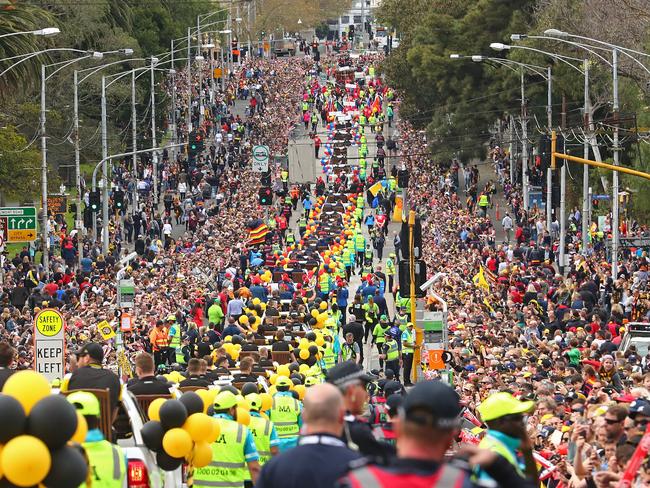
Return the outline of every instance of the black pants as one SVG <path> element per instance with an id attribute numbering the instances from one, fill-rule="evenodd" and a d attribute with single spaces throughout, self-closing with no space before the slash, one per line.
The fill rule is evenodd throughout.
<path id="1" fill-rule="evenodd" d="M 166 364 L 168 360 L 168 353 L 166 348 L 156 351 L 154 351 L 154 360 L 156 368 L 161 364 Z"/>
<path id="2" fill-rule="evenodd" d="M 360 351 L 360 364 L 363 365 L 364 359 L 364 346 L 362 341 L 357 341 L 359 342 L 356 342 L 359 347 Z"/>
<path id="3" fill-rule="evenodd" d="M 395 375 L 395 379 L 399 379 L 400 368 L 399 361 L 400 360 L 394 360 L 392 361 L 386 361 L 385 366 L 386 369 L 391 369 Z"/>
<path id="4" fill-rule="evenodd" d="M 404 367 L 403 378 L 403 382 L 406 386 L 412 384 L 411 376 L 413 359 L 413 353 L 402 353 L 403 369 Z"/>
<path id="5" fill-rule="evenodd" d="M 375 343 L 377 347 L 378 352 L 380 355 L 383 354 L 383 350 L 382 350 L 384 343 Z M 379 361 L 380 369 L 383 369 L 384 365 L 384 358 L 383 360 L 380 356 Z"/>
<path id="6" fill-rule="evenodd" d="M 370 320 L 366 320 L 364 324 L 364 330 L 365 328 L 364 335 L 364 342 L 367 342 L 369 334 L 372 338 L 372 332 L 376 323 L 374 320 L 368 321 Z"/>

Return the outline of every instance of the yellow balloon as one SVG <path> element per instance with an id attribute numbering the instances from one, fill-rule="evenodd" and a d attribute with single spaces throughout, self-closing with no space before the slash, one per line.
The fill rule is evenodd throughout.
<path id="1" fill-rule="evenodd" d="M 249 320 L 247 316 L 245 315 L 241 315 L 239 318 L 239 322 L 242 324 L 248 324 L 249 322 Z"/>
<path id="2" fill-rule="evenodd" d="M 250 424 L 250 412 L 243 408 L 238 406 L 237 408 L 236 406 L 236 421 L 241 424 L 246 426 Z"/>
<path id="3" fill-rule="evenodd" d="M 296 391 L 298 393 L 300 401 L 301 399 L 302 401 L 305 395 L 306 388 L 305 385 L 300 384 L 294 386 L 294 391 Z"/>
<path id="4" fill-rule="evenodd" d="M 312 309 L 310 313 L 313 318 L 317 318 L 319 314 L 318 310 L 316 309 Z"/>
<path id="5" fill-rule="evenodd" d="M 196 391 L 203 403 L 203 413 L 205 414 L 210 404 L 209 395 L 209 390 L 205 389 L 201 389 Z"/>
<path id="6" fill-rule="evenodd" d="M 51 457 L 50 452 L 46 445 L 39 439 L 33 436 L 26 435 L 22 435 L 13 438 L 3 447 L 0 459 L 0 468 L 6 479 L 15 485 L 25 487 L 36 485 L 42 482 L 49 472 L 51 465 Z M 21 373 L 16 373 L 14 377 Z"/>
<path id="7" fill-rule="evenodd" d="M 328 315 L 327 312 L 323 312 L 318 315 L 317 320 L 318 324 L 324 324 L 324 322 L 328 319 Z"/>
<path id="8" fill-rule="evenodd" d="M 322 310 L 326 310 L 328 306 L 327 303 L 328 302 L 321 302 L 320 305 L 320 309 Z"/>
<path id="9" fill-rule="evenodd" d="M 51 387 L 46 378 L 40 374 L 32 370 L 22 370 L 10 376 L 5 383 L 2 392 L 3 393 L 13 397 L 21 403 L 27 415 L 30 413 L 32 407 L 40 400 L 51 394 Z"/>
<path id="10" fill-rule="evenodd" d="M 305 374 L 309 369 L 309 366 L 306 364 L 301 364 L 299 367 L 299 373 Z"/>
<path id="11" fill-rule="evenodd" d="M 219 424 L 216 418 L 214 418 L 210 417 L 210 418 L 212 422 L 210 433 L 207 440 L 208 443 L 212 443 L 216 441 L 219 437 L 221 433 L 221 429 Z"/>
<path id="12" fill-rule="evenodd" d="M 271 409 L 273 404 L 273 400 L 272 396 L 268 393 L 263 393 L 259 394 L 261 401 L 261 406 L 260 410 L 263 411 L 267 411 Z"/>
<path id="13" fill-rule="evenodd" d="M 211 417 L 203 413 L 196 413 L 189 416 L 183 426 L 183 429 L 187 431 L 193 441 L 198 443 L 206 441 L 210 435 L 212 426 L 212 422 Z"/>
<path id="14" fill-rule="evenodd" d="M 262 301 L 258 298 L 253 298 L 252 302 L 254 306 L 259 305 L 261 302 Z"/>
<path id="15" fill-rule="evenodd" d="M 306 360 L 309 359 L 310 355 L 310 353 L 308 349 L 306 348 L 301 348 L 299 354 L 300 359 Z"/>
<path id="16" fill-rule="evenodd" d="M 189 433 L 185 430 L 181 428 L 172 428 L 166 432 L 163 438 L 163 449 L 169 456 L 179 458 L 187 456 L 191 452 L 193 445 L 192 439 Z"/>
<path id="17" fill-rule="evenodd" d="M 209 443 L 205 442 L 197 442 L 194 446 L 191 456 L 191 464 L 195 467 L 199 468 L 207 466 L 212 460 L 212 449 Z"/>
<path id="18" fill-rule="evenodd" d="M 240 396 L 239 394 L 238 396 L 237 403 L 238 407 L 239 407 L 248 411 L 250 411 L 251 407 L 251 406 L 247 399 L 243 397 L 239 398 Z"/>
<path id="19" fill-rule="evenodd" d="M 159 411 L 162 405 L 166 400 L 163 398 L 157 398 L 151 402 L 148 408 L 148 415 L 150 420 L 154 420 L 158 421 L 160 420 Z"/>
<path id="20" fill-rule="evenodd" d="M 304 349 L 309 347 L 309 340 L 306 338 L 304 337 L 300 339 L 298 347 L 301 349 Z"/>
<path id="21" fill-rule="evenodd" d="M 71 439 L 72 441 L 80 444 L 85 442 L 88 430 L 87 422 L 84 416 L 77 410 L 77 421 L 78 419 L 77 429 Z"/>
<path id="22" fill-rule="evenodd" d="M 277 369 L 277 371 L 278 375 L 283 376 L 287 376 L 288 378 L 291 374 L 291 373 L 288 366 L 286 364 L 284 365 L 280 365 Z"/>
<path id="23" fill-rule="evenodd" d="M 276 394 L 277 393 L 277 389 L 275 385 L 271 385 L 269 388 L 268 393 L 272 396 Z"/>
<path id="24" fill-rule="evenodd" d="M 274 385 L 277 380 L 277 379 L 279 376 L 280 375 L 276 373 L 272 373 L 269 378 L 269 383 L 270 381 L 271 385 Z"/>

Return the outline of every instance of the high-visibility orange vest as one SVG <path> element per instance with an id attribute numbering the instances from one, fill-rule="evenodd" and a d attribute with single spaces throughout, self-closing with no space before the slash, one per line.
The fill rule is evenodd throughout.
<path id="1" fill-rule="evenodd" d="M 154 351 L 158 351 L 164 348 L 168 347 L 169 342 L 168 338 L 167 329 L 163 327 L 161 330 L 154 328 L 151 333 L 150 338 L 152 345 Z"/>

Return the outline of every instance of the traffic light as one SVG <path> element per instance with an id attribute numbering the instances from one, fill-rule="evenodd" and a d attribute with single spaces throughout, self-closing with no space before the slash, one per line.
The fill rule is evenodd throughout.
<path id="1" fill-rule="evenodd" d="M 123 208 L 124 204 L 124 191 L 120 190 L 117 190 L 113 192 L 113 198 L 114 208 L 119 211 Z"/>
<path id="2" fill-rule="evenodd" d="M 399 275 L 399 292 L 401 297 L 410 297 L 410 264 L 408 260 L 400 262 L 398 267 Z M 425 260 L 415 260 L 415 291 L 416 297 L 423 297 L 426 295 L 426 291 L 422 291 L 420 287 L 422 285 L 426 282 L 427 273 Z"/>
<path id="3" fill-rule="evenodd" d="M 404 222 L 402 225 L 400 232 L 400 258 L 404 260 L 408 260 L 410 256 L 409 228 L 408 223 Z M 422 240 L 422 228 L 420 218 L 416 217 L 415 223 L 413 229 L 413 239 L 414 255 L 416 259 L 421 258 Z"/>
<path id="4" fill-rule="evenodd" d="M 89 204 L 92 212 L 99 212 L 101 205 L 101 197 L 100 190 L 94 190 L 90 192 L 89 199 Z"/>
<path id="5" fill-rule="evenodd" d="M 238 40 L 234 37 L 231 42 L 232 61 L 235 63 L 238 62 L 240 52 L 238 48 Z"/>
<path id="6" fill-rule="evenodd" d="M 546 170 L 550 167 L 551 153 L 551 139 L 546 135 L 541 135 L 539 142 L 539 148 L 538 152 L 540 159 L 540 169 L 545 176 L 546 174 Z"/>
<path id="7" fill-rule="evenodd" d="M 260 181 L 261 185 L 266 186 L 271 186 L 271 171 L 267 171 L 262 173 Z"/>
<path id="8" fill-rule="evenodd" d="M 272 189 L 269 187 L 261 187 L 259 190 L 258 194 L 258 198 L 259 204 L 264 206 L 268 206 L 272 205 Z"/>

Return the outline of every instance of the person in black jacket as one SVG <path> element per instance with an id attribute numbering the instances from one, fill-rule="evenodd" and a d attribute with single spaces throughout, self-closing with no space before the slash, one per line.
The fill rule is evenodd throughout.
<path id="1" fill-rule="evenodd" d="M 135 369 L 137 378 L 129 380 L 127 384 L 127 389 L 135 395 L 170 394 L 171 383 L 161 381 L 154 375 L 154 359 L 152 355 L 142 352 L 137 355 L 135 359 Z"/>
<path id="2" fill-rule="evenodd" d="M 0 392 L 4 386 L 4 385 L 7 380 L 16 370 L 10 368 L 13 364 L 16 352 L 12 346 L 6 341 L 2 341 L 0 344 Z"/>

